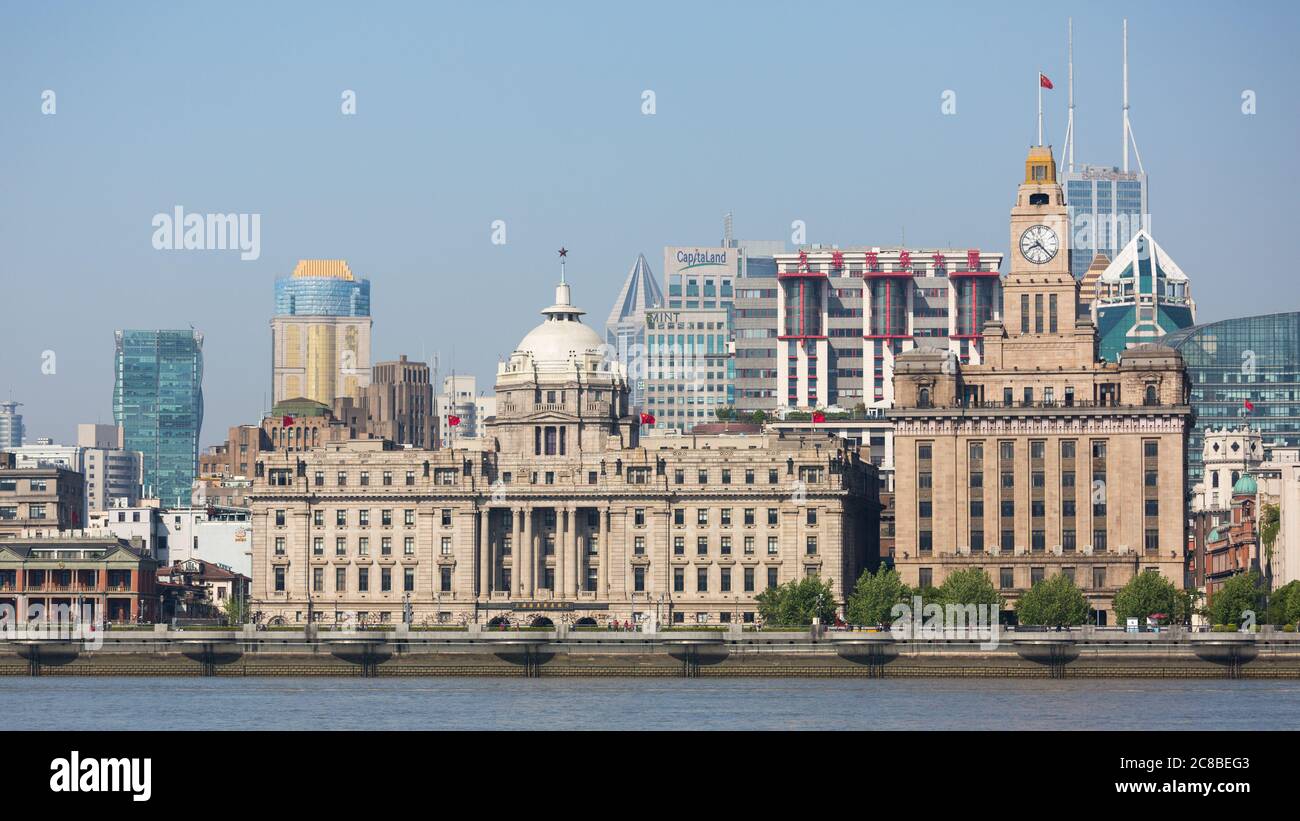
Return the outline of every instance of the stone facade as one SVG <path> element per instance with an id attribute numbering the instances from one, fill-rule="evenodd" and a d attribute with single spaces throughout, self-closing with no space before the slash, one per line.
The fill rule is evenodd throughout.
<path id="1" fill-rule="evenodd" d="M 436 451 L 400 450 L 381 440 L 330 443 L 302 453 L 262 453 L 251 495 L 254 524 L 252 609 L 264 619 L 288 622 L 424 621 L 600 623 L 648 618 L 667 623 L 716 623 L 754 619 L 758 592 L 814 572 L 829 580 L 841 599 L 863 569 L 878 561 L 878 509 L 875 469 L 850 445 L 832 435 L 643 436 L 629 406 L 627 378 L 621 365 L 603 356 L 601 337 L 582 324 L 563 284 L 543 324 L 529 334 L 497 372 L 498 415 L 487 420 L 483 441 Z"/>
<path id="2" fill-rule="evenodd" d="M 895 372 L 894 445 L 896 502 L 895 561 L 904 581 L 914 586 L 939 585 L 954 569 L 983 567 L 1011 605 L 1033 583 L 1058 572 L 1071 573 L 1093 607 L 1113 618 L 1113 594 L 1139 571 L 1156 570 L 1180 587 L 1183 581 L 1186 434 L 1191 414 L 1182 359 L 1169 348 L 1147 344 L 1127 350 L 1118 364 L 1098 362 L 1095 328 L 1078 306 L 1078 284 L 1068 271 L 1069 235 L 1065 208 L 1050 149 L 1033 148 L 1012 214 L 1012 264 L 1003 284 L 1005 319 L 996 317 L 984 327 L 985 362 L 966 366 L 949 352 L 921 349 L 900 355 Z"/>
<path id="3" fill-rule="evenodd" d="M 0 460 L 0 539 L 15 538 L 29 531 L 42 535 L 53 535 L 61 531 L 86 527 L 86 501 L 84 476 L 80 473 L 60 467 L 38 467 L 20 468 L 3 466 L 12 463 L 12 457 L 7 461 Z"/>

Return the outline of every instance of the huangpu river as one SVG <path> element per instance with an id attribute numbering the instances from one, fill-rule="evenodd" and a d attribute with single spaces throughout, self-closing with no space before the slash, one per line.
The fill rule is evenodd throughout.
<path id="1" fill-rule="evenodd" d="M 1300 729 L 1300 681 L 1105 679 L 1081 680 L 1019 679 L 818 679 L 480 678 L 242 678 L 0 677 L 0 730 L 298 730 L 440 730 L 723 730 L 842 729 L 1096 730 Z"/>

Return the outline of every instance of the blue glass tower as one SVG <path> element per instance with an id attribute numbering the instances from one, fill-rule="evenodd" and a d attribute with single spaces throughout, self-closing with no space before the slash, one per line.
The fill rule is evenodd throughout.
<path id="1" fill-rule="evenodd" d="M 1300 446 L 1300 311 L 1225 320 L 1187 328 L 1165 336 L 1159 342 L 1179 350 L 1186 364 L 1196 422 L 1190 433 L 1188 447 L 1188 487 L 1201 480 L 1203 471 L 1202 459 L 1205 429 L 1247 423 L 1260 432 L 1264 445 Z M 1253 404 L 1253 411 L 1245 407 L 1247 401 Z"/>
<path id="2" fill-rule="evenodd" d="M 167 506 L 190 504 L 192 484 L 197 473 L 199 442 L 203 413 L 202 380 L 203 375 L 202 334 L 192 330 L 120 330 L 115 332 L 116 346 L 113 409 L 115 423 L 123 427 L 124 449 L 143 453 L 143 482 L 147 491 Z"/>
<path id="3" fill-rule="evenodd" d="M 294 272 L 293 276 L 278 278 L 275 283 L 275 316 L 287 316 L 370 317 L 370 281 L 365 279 L 345 278 Z"/>

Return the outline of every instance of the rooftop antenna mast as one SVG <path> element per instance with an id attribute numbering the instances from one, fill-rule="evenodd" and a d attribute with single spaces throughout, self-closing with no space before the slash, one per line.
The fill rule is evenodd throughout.
<path id="1" fill-rule="evenodd" d="M 1130 143 L 1132 143 L 1133 151 L 1138 163 L 1139 172 L 1145 172 L 1131 127 L 1129 116 L 1127 43 L 1127 18 L 1123 22 L 1123 158 L 1123 164 L 1122 169 L 1125 173 L 1129 173 L 1129 165 L 1128 152 Z"/>
<path id="2" fill-rule="evenodd" d="M 1071 174 L 1074 170 L 1074 107 L 1073 42 L 1073 35 L 1072 18 L 1069 18 L 1068 27 L 1068 113 L 1066 139 L 1067 161 L 1067 168 Z"/>
<path id="3" fill-rule="evenodd" d="M 723 246 L 728 248 L 733 247 L 733 212 L 728 211 L 724 216 L 724 227 Z"/>

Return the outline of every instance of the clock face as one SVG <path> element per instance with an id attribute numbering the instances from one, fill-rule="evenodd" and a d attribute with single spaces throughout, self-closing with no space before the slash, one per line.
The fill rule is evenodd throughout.
<path id="1" fill-rule="evenodd" d="M 1028 227 L 1022 234 L 1019 243 L 1019 249 L 1022 256 L 1031 263 L 1038 264 L 1043 264 L 1053 259 L 1059 250 L 1059 241 L 1055 232 L 1046 225 L 1039 224 Z"/>

